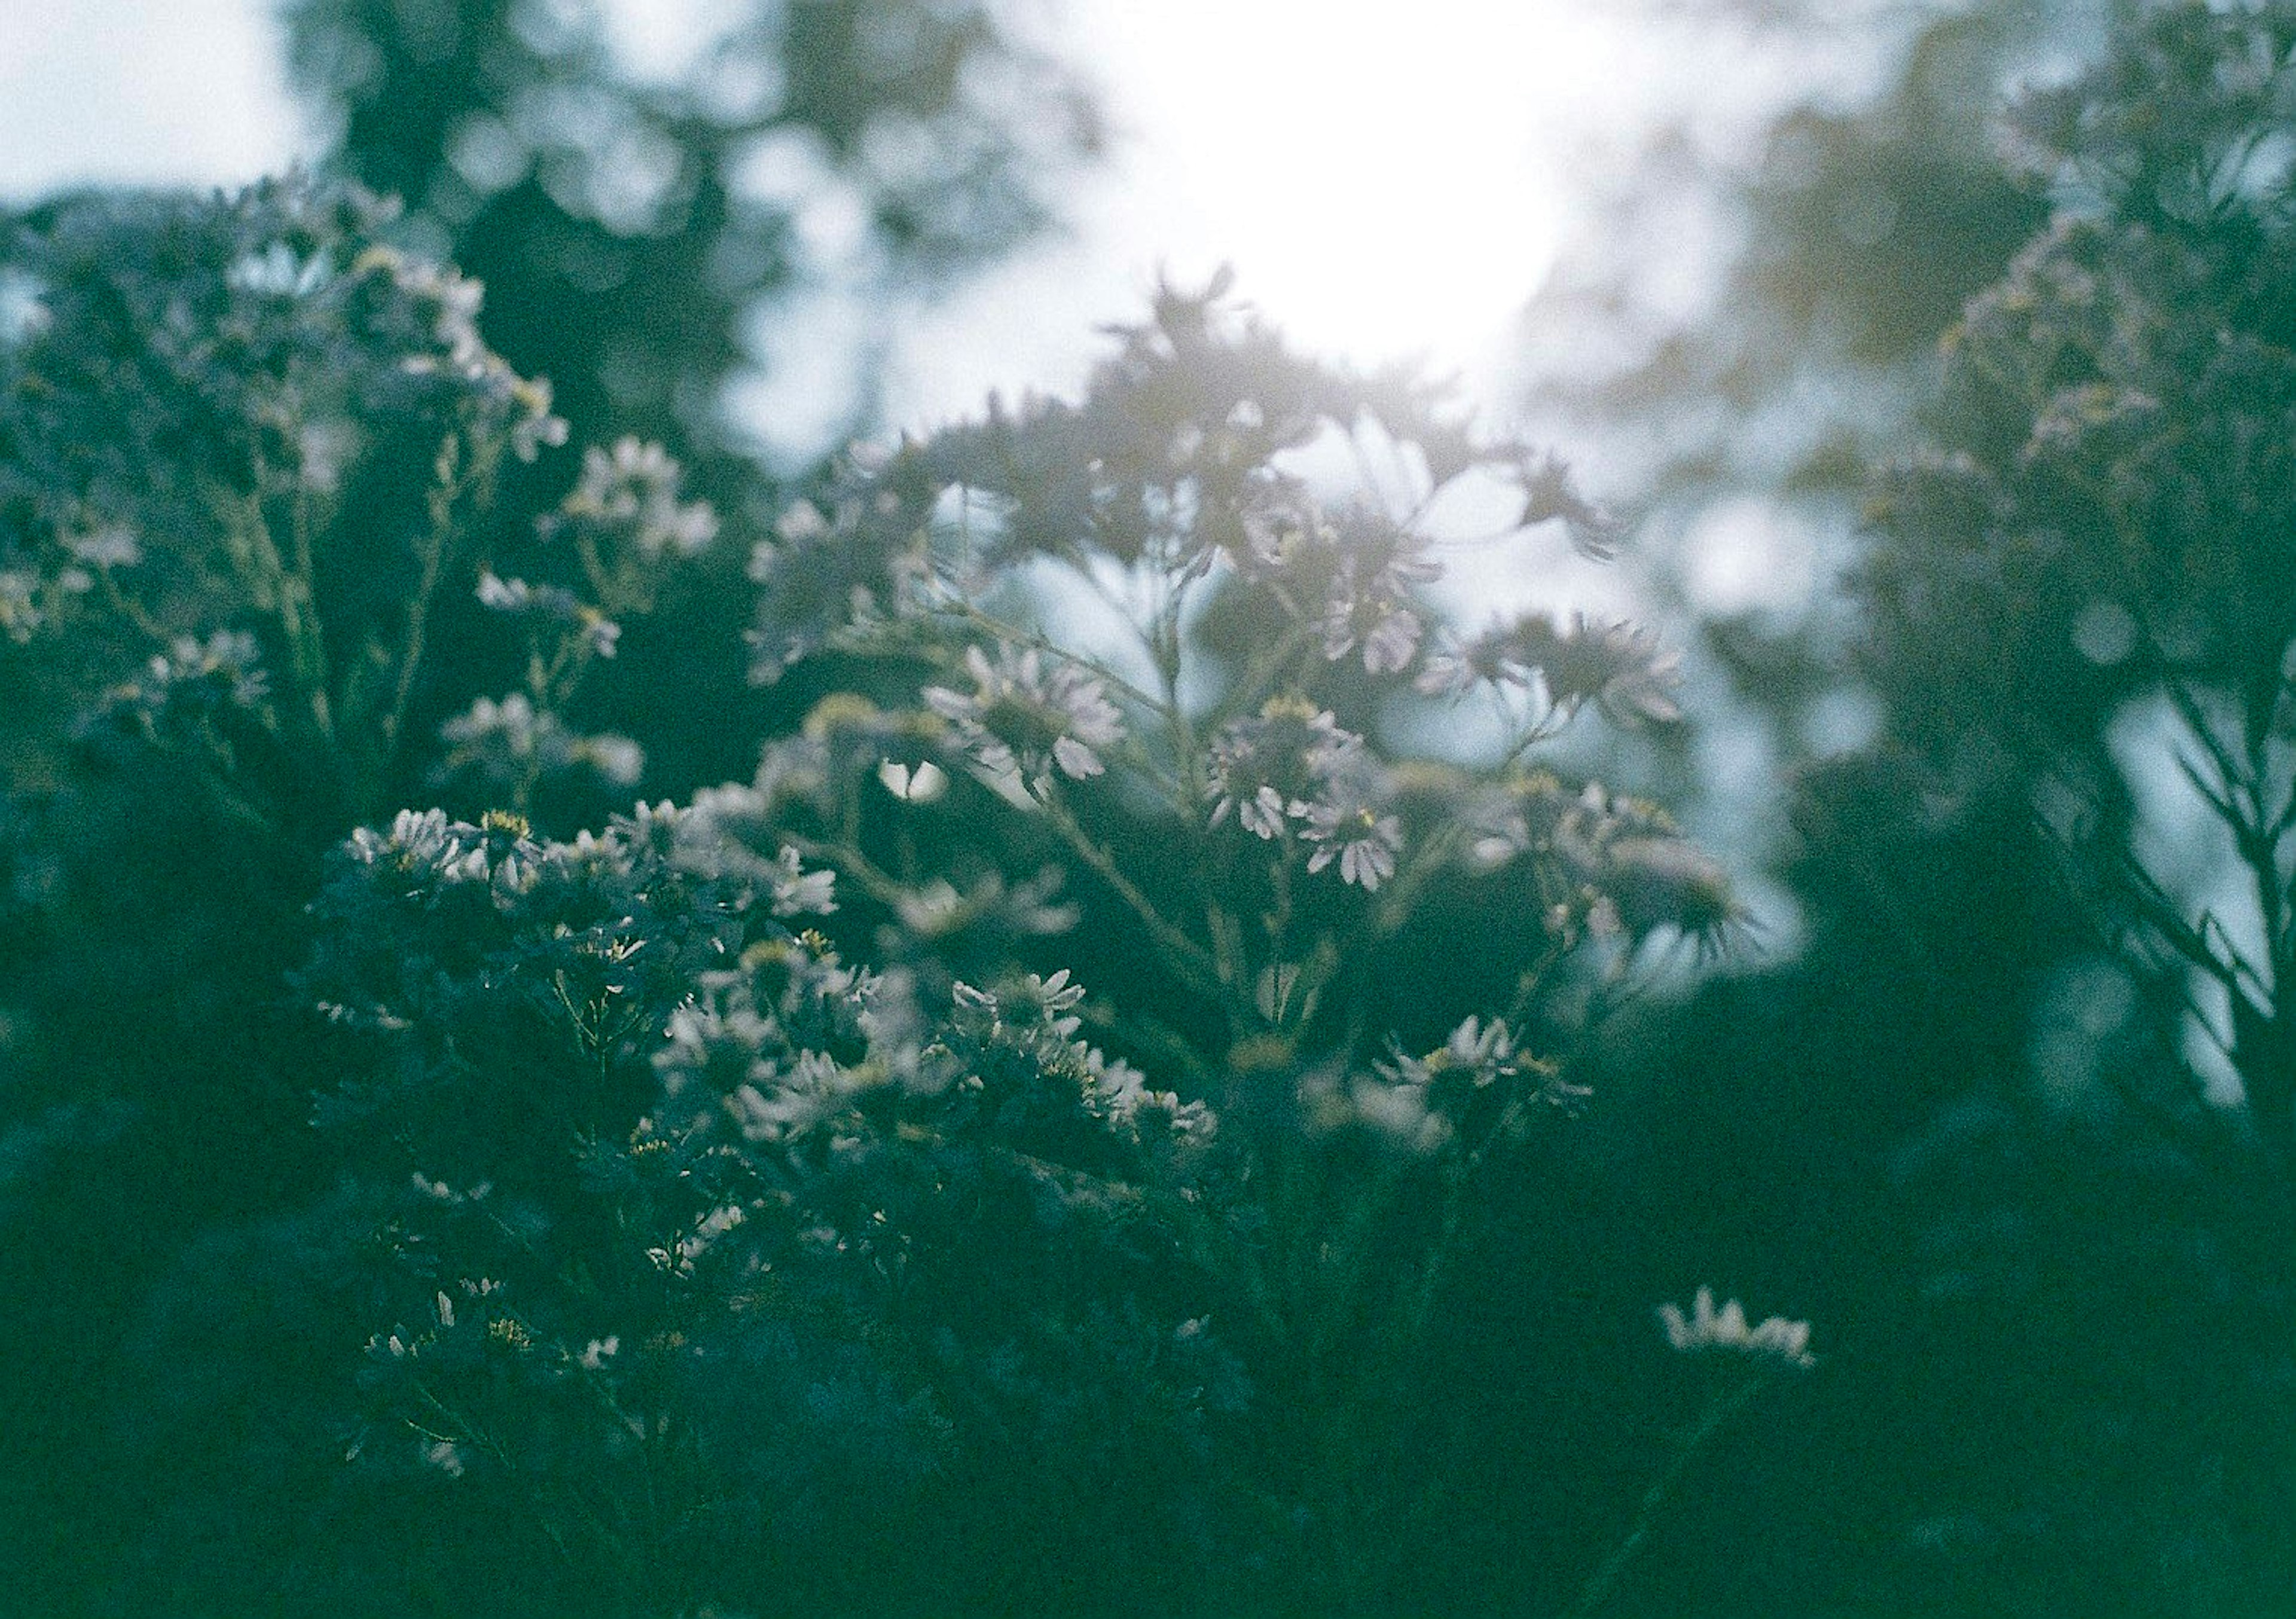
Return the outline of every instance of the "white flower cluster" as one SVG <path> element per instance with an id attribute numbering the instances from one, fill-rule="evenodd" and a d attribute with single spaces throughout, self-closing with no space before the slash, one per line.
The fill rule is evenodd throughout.
<path id="1" fill-rule="evenodd" d="M 1689 1316 L 1672 1302 L 1660 1305 L 1658 1311 L 1673 1349 L 1685 1353 L 1719 1353 L 1746 1356 L 1792 1370 L 1807 1370 L 1817 1363 L 1808 1349 L 1811 1324 L 1773 1316 L 1751 1326 L 1740 1302 L 1732 1298 L 1718 1310 L 1711 1288 L 1699 1288 Z"/>
<path id="2" fill-rule="evenodd" d="M 568 516 L 628 528 L 641 553 L 650 558 L 669 552 L 688 557 L 706 549 L 718 532 L 718 519 L 706 502 L 681 503 L 677 498 L 678 466 L 660 446 L 625 437 L 608 452 L 594 447 L 586 451 L 582 478 L 564 505 Z"/>
<path id="3" fill-rule="evenodd" d="M 498 700 L 481 697 L 467 710 L 442 724 L 440 737 L 447 750 L 433 774 L 441 782 L 469 771 L 496 789 L 513 789 L 534 774 L 582 766 L 594 771 L 608 782 L 625 787 L 636 783 L 644 770 L 644 751 L 630 738 L 608 732 L 583 737 L 570 731 L 554 714 L 538 710 L 526 693 L 513 692 Z"/>
<path id="4" fill-rule="evenodd" d="M 1126 734 L 1120 715 L 1101 681 L 1070 661 L 1055 659 L 1048 669 L 1038 651 L 1000 646 L 995 662 L 976 644 L 966 649 L 964 663 L 975 685 L 970 693 L 942 686 L 927 687 L 922 694 L 931 709 L 951 722 L 966 750 L 990 775 L 1016 777 L 1040 796 L 1048 787 L 1054 767 L 1074 781 L 1099 776 L 1106 768 L 1099 752 L 1121 741 Z"/>
<path id="5" fill-rule="evenodd" d="M 1275 699 L 1255 716 L 1233 722 L 1216 738 L 1210 749 L 1209 787 L 1215 798 L 1210 823 L 1217 828 L 1233 813 L 1240 825 L 1261 839 L 1277 839 L 1299 822 L 1303 838 L 1314 846 L 1308 863 L 1311 872 L 1338 863 L 1343 880 L 1371 891 L 1393 874 L 1402 846 L 1401 822 L 1384 811 L 1385 775 L 1365 748 L 1363 738 L 1340 726 L 1332 714 L 1298 699 Z"/>

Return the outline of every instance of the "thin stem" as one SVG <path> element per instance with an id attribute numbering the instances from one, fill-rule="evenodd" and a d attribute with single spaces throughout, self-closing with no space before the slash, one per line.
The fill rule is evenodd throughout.
<path id="1" fill-rule="evenodd" d="M 381 727 L 381 750 L 371 765 L 370 792 L 378 789 L 397 750 L 423 656 L 428 617 L 455 527 L 452 507 L 462 486 L 455 474 L 458 439 L 450 436 L 442 445 L 437 465 L 439 482 L 430 492 L 428 501 L 429 526 L 416 542 L 420 576 L 409 609 L 408 627 L 390 705 Z"/>
<path id="2" fill-rule="evenodd" d="M 1590 1577 L 1569 1614 L 1570 1619 L 1586 1619 L 1600 1611 L 1616 1588 L 1623 1574 L 1639 1554 L 1691 1465 L 1715 1435 L 1743 1411 L 1767 1380 L 1757 1374 L 1710 1399 L 1698 1424 L 1675 1451 L 1663 1469 L 1646 1492 L 1629 1533 Z"/>
<path id="3" fill-rule="evenodd" d="M 1224 999 L 1234 987 L 1223 977 L 1218 961 L 1204 947 L 1165 917 L 1142 890 L 1119 869 L 1109 853 L 1081 827 L 1054 786 L 1049 784 L 1038 799 L 1049 821 L 1070 848 L 1109 885 L 1134 912 L 1174 963 L 1202 990 Z"/>

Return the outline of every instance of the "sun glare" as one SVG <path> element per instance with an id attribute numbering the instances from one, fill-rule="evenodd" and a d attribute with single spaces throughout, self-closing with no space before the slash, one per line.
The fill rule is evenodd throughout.
<path id="1" fill-rule="evenodd" d="M 1072 225 L 1064 241 L 1021 259 L 920 323 L 897 355 L 885 403 L 897 421 L 920 425 L 976 409 L 982 389 L 1070 388 L 1099 348 L 1073 336 L 1097 322 L 1133 317 L 1159 274 L 1195 284 L 1229 263 L 1243 297 L 1307 350 L 1366 366 L 1416 356 L 1488 403 L 1502 395 L 1511 324 L 1554 260 L 1564 218 L 1557 139 L 1584 122 L 1588 99 L 1618 94 L 1616 33 L 1574 0 L 1424 0 L 1408 7 L 1353 0 L 1077 0 L 1053 40 L 1103 92 L 1116 143 L 1109 163 L 1063 200 Z"/>
<path id="2" fill-rule="evenodd" d="M 1537 1 L 1423 0 L 1414 5 L 1170 0 L 1156 6 L 1103 5 L 1092 12 L 1094 57 L 1120 77 L 1111 98 L 1136 145 L 1119 156 L 1153 213 L 1135 230 L 1164 229 L 1175 266 L 1207 258 L 1234 262 L 1243 289 L 1305 343 L 1369 362 L 1423 351 L 1444 366 L 1471 366 L 1481 359 L 1541 276 L 1556 246 L 1556 196 L 1538 144 L 1542 93 L 1550 88 L 1574 30 L 1557 7 Z"/>

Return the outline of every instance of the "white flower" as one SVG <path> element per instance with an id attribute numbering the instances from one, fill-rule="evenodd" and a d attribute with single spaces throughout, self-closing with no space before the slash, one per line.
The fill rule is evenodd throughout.
<path id="1" fill-rule="evenodd" d="M 1816 1358 L 1807 1351 L 1811 1324 L 1774 1316 L 1751 1327 L 1742 1304 L 1734 1298 L 1717 1310 L 1711 1288 L 1698 1288 L 1690 1317 L 1671 1302 L 1658 1308 L 1672 1347 L 1684 1353 L 1718 1352 L 1752 1356 L 1795 1370 L 1808 1370 L 1816 1365 Z"/>
<path id="2" fill-rule="evenodd" d="M 1416 614 L 1389 598 L 1373 597 L 1335 599 L 1328 607 L 1322 626 L 1325 658 L 1337 662 L 1360 642 L 1365 669 L 1374 675 L 1398 672 L 1410 663 L 1423 630 Z"/>
<path id="3" fill-rule="evenodd" d="M 829 870 L 804 871 L 797 850 L 783 845 L 777 862 L 766 871 L 773 891 L 772 913 L 779 919 L 801 914 L 824 915 L 835 911 L 834 889 L 835 871 Z"/>
<path id="4" fill-rule="evenodd" d="M 1306 839 L 1316 846 L 1307 865 L 1310 872 L 1319 871 L 1337 860 L 1343 880 L 1371 891 L 1393 875 L 1402 846 L 1400 820 L 1382 811 L 1382 789 L 1374 770 L 1359 762 L 1354 767 L 1333 773 L 1320 798 L 1305 805 Z"/>
<path id="5" fill-rule="evenodd" d="M 644 752 L 633 740 L 615 733 L 602 733 L 576 740 L 572 745 L 572 757 L 590 765 L 607 781 L 619 786 L 633 786 L 644 773 Z"/>
<path id="6" fill-rule="evenodd" d="M 1209 784 L 1216 800 L 1209 822 L 1217 828 L 1234 812 L 1241 826 L 1263 840 L 1280 837 L 1290 817 L 1308 818 L 1311 804 L 1362 755 L 1363 739 L 1340 726 L 1332 715 L 1297 698 L 1276 698 L 1265 704 L 1258 715 L 1230 723 L 1212 742 Z"/>
<path id="7" fill-rule="evenodd" d="M 719 521 L 706 502 L 681 503 L 676 498 L 679 470 L 662 446 L 626 436 L 608 452 L 594 447 L 587 452 L 581 478 L 563 506 L 568 515 L 627 527 L 640 552 L 652 559 L 668 551 L 687 557 L 705 549 L 716 536 Z"/>
<path id="8" fill-rule="evenodd" d="M 142 552 L 134 534 L 124 526 L 111 525 L 68 541 L 69 549 L 79 561 L 99 568 L 132 566 L 141 560 Z"/>
<path id="9" fill-rule="evenodd" d="M 947 773 L 930 759 L 913 765 L 889 757 L 880 764 L 876 774 L 881 784 L 895 797 L 909 803 L 929 803 L 939 797 L 947 790 Z"/>
<path id="10" fill-rule="evenodd" d="M 1442 632 L 1414 683 L 1416 691 L 1430 696 L 1461 697 L 1479 684 L 1529 686 L 1531 672 L 1520 659 L 1505 629 L 1496 627 L 1471 640 L 1463 640 L 1448 629 Z"/>
<path id="11" fill-rule="evenodd" d="M 27 642 L 45 619 L 34 597 L 37 582 L 31 574 L 20 570 L 0 570 L 0 633 L 17 642 Z"/>
<path id="12" fill-rule="evenodd" d="M 978 645 L 967 648 L 964 663 L 977 687 L 970 694 L 935 685 L 922 692 L 927 705 L 954 724 L 965 748 L 984 768 L 996 775 L 1017 774 L 1034 790 L 1044 790 L 1055 766 L 1070 779 L 1082 780 L 1103 773 L 1105 766 L 1096 750 L 1121 740 L 1125 733 L 1120 715 L 1100 681 L 1064 660 L 1047 672 L 1037 651 L 1000 647 L 995 664 Z"/>

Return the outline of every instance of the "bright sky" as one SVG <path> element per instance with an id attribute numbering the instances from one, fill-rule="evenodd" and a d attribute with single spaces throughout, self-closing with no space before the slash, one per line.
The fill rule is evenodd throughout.
<path id="1" fill-rule="evenodd" d="M 973 409 L 988 388 L 1065 387 L 1094 354 L 1093 324 L 1134 313 L 1160 266 L 1186 281 L 1232 260 L 1243 293 L 1308 348 L 1370 363 L 1419 352 L 1444 369 L 1478 372 L 1552 258 L 1558 229 L 1554 140 L 1589 96 L 1618 94 L 1620 37 L 1585 0 L 1076 0 L 1042 7 L 1053 40 L 1103 84 L 1120 142 L 1114 164 L 1077 198 L 1074 237 L 1037 252 L 937 314 L 896 358 L 890 406 L 919 424 Z M 0 0 L 0 194 L 21 197 L 72 181 L 233 184 L 280 167 L 307 147 L 282 83 L 275 28 L 264 0 Z M 674 71 L 684 39 L 726 0 L 613 0 L 633 51 Z M 794 390 L 811 366 L 799 347 L 783 373 Z M 762 410 L 794 405 L 773 387 L 756 400 Z M 828 312 L 821 342 L 834 343 L 839 319 Z"/>
<path id="2" fill-rule="evenodd" d="M 1538 136 L 1565 81 L 1591 78 L 1596 31 L 1571 0 L 1423 0 L 1408 8 L 1363 0 L 1160 0 L 1152 5 L 1106 0 L 1077 8 L 1066 36 L 1107 86 L 1119 142 L 1113 165 L 1078 198 L 1078 241 L 1020 270 L 1042 295 L 1085 283 L 1101 310 L 1135 309 L 1160 265 L 1182 281 L 1201 281 L 1225 260 L 1239 271 L 1239 290 L 1306 347 L 1368 363 L 1423 352 L 1447 370 L 1477 365 L 1546 271 L 1557 241 L 1557 188 Z M 1026 298 L 986 308 L 1001 287 L 953 313 L 986 355 L 1042 344 Z"/>

